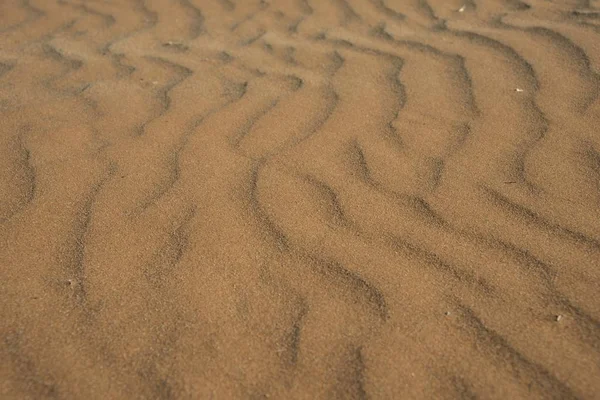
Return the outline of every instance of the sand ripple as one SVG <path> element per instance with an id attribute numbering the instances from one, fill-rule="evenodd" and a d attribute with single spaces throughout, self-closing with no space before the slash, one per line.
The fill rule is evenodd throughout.
<path id="1" fill-rule="evenodd" d="M 599 1 L 487 0 L 134 0 L 8 0 L 0 3 L 0 394 L 2 398 L 400 398 L 598 398 L 600 390 L 600 320 L 600 5 Z"/>

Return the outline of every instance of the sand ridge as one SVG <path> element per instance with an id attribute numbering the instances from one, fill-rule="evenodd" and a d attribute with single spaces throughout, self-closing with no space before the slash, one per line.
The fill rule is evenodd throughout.
<path id="1" fill-rule="evenodd" d="M 0 6 L 0 398 L 487 398 L 598 398 L 600 391 L 600 180 L 600 2 L 523 0 L 130 0 L 6 0 Z"/>

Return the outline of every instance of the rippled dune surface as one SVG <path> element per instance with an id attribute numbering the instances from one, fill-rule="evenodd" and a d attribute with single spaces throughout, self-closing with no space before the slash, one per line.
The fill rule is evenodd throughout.
<path id="1" fill-rule="evenodd" d="M 580 0 L 85 0 L 7 0 L 0 2 L 0 396 L 4 399 L 320 398 L 363 399 L 421 398 L 548 399 L 600 399 L 600 2 Z"/>

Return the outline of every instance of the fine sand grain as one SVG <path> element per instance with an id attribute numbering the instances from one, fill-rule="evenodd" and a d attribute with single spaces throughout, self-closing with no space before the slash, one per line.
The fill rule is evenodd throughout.
<path id="1" fill-rule="evenodd" d="M 0 2 L 0 399 L 255 399 L 446 399 L 595 399 L 600 395 L 600 0 L 4 0 Z"/>

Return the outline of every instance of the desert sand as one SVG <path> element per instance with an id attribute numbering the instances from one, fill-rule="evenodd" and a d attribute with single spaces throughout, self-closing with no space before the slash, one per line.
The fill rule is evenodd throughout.
<path id="1" fill-rule="evenodd" d="M 0 399 L 468 399 L 600 399 L 600 1 L 571 0 L 6 0 L 0 2 Z"/>

